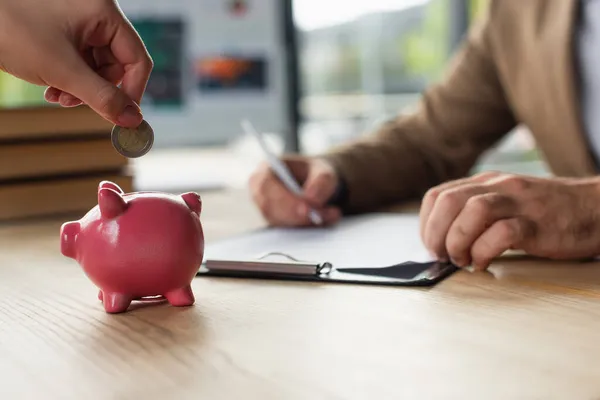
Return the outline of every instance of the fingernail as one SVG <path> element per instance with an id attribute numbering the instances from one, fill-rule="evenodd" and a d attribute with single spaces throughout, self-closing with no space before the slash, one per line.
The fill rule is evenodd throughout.
<path id="1" fill-rule="evenodd" d="M 120 125 L 127 126 L 137 126 L 141 121 L 143 117 L 139 109 L 129 104 L 123 111 L 121 115 L 119 116 L 117 121 Z"/>
<path id="2" fill-rule="evenodd" d="M 73 107 L 78 106 L 82 104 L 81 100 L 77 99 L 70 99 L 66 101 L 65 102 L 64 107 Z"/>
<path id="3" fill-rule="evenodd" d="M 433 251 L 429 250 L 428 251 L 429 255 L 437 261 L 440 262 L 444 263 L 448 261 L 447 260 L 444 256 L 442 256 Z"/>
<path id="4" fill-rule="evenodd" d="M 430 256 L 436 260 L 440 262 L 447 262 L 447 257 L 443 254 L 441 254 L 437 252 L 432 250 L 428 250 Z"/>
<path id="5" fill-rule="evenodd" d="M 454 263 L 454 265 L 459 267 L 463 267 L 462 262 L 460 262 L 460 261 L 453 258 L 450 259 L 450 260 L 453 265 Z"/>
<path id="6" fill-rule="evenodd" d="M 488 263 L 474 263 L 473 266 L 474 271 L 479 271 L 477 272 L 484 271 L 488 268 L 487 267 Z"/>

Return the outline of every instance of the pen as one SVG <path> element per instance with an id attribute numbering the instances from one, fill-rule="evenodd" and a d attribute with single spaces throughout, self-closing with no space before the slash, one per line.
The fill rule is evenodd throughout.
<path id="1" fill-rule="evenodd" d="M 241 123 L 242 127 L 246 133 L 255 137 L 266 156 L 271 168 L 273 171 L 290 191 L 299 196 L 303 196 L 303 192 L 297 181 L 296 181 L 287 167 L 269 148 L 262 135 L 257 132 L 248 120 L 243 120 Z M 310 209 L 309 216 L 313 224 L 317 225 L 321 225 L 323 221 L 320 215 L 314 209 Z"/>

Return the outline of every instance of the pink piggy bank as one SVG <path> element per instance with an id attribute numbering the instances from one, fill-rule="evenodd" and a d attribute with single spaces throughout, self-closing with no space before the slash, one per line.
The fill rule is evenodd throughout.
<path id="1" fill-rule="evenodd" d="M 98 204 L 79 220 L 65 223 L 60 228 L 62 254 L 77 261 L 91 281 L 100 289 L 99 296 L 107 313 L 117 313 L 126 311 L 133 300 L 166 299 L 172 306 L 189 306 L 195 302 L 191 284 L 201 264 L 204 253 L 204 236 L 200 218 L 202 203 L 198 194 L 190 192 L 179 196 L 152 192 L 137 192 L 126 194 L 114 182 L 102 181 L 98 189 Z"/>

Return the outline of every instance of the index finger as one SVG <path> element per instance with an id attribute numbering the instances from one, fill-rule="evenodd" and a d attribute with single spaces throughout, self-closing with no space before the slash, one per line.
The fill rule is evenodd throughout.
<path id="1" fill-rule="evenodd" d="M 484 182 L 485 181 L 500 175 L 500 173 L 495 171 L 488 171 L 476 175 L 450 181 L 444 183 L 430 189 L 425 195 L 422 201 L 419 214 L 421 239 L 425 241 L 425 233 L 427 224 L 438 196 L 443 192 L 447 190 L 452 189 L 465 184 Z"/>
<path id="2" fill-rule="evenodd" d="M 118 27 L 111 41 L 110 46 L 112 52 L 117 61 L 123 65 L 125 72 L 122 82 L 122 90 L 134 101 L 138 104 L 140 104 L 153 68 L 153 61 L 144 44 L 140 36 L 123 13 L 119 10 L 122 21 Z"/>
<path id="3" fill-rule="evenodd" d="M 307 224 L 309 220 L 307 213 L 308 206 L 305 200 L 297 196 L 288 189 L 274 174 L 269 171 L 269 173 L 264 184 L 264 188 L 261 194 L 265 200 L 266 211 L 270 218 L 281 224 L 292 225 L 300 225 Z"/>

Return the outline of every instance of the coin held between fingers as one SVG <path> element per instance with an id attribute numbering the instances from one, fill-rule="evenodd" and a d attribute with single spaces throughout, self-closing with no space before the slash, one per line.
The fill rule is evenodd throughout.
<path id="1" fill-rule="evenodd" d="M 122 155 L 129 158 L 137 158 L 143 156 L 152 148 L 154 140 L 154 134 L 153 130 L 147 121 L 143 120 L 141 124 L 136 128 L 127 128 L 116 125 L 113 128 L 111 136 L 113 147 Z"/>

